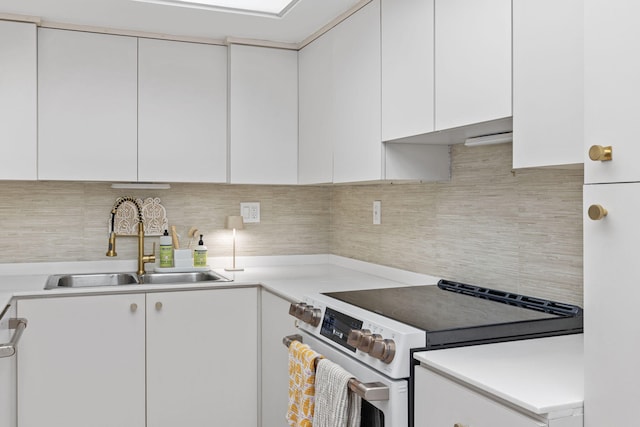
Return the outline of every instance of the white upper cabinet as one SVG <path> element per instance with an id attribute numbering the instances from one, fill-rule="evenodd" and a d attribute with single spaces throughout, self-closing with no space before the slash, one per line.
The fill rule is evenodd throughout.
<path id="1" fill-rule="evenodd" d="M 383 149 L 381 141 L 381 66 L 380 35 L 380 0 L 374 0 L 333 29 L 334 44 L 333 55 L 333 112 L 334 132 L 334 159 L 333 182 L 338 183 L 379 180 L 383 178 L 382 173 Z"/>
<path id="2" fill-rule="evenodd" d="M 76 180 L 101 181 L 108 180 L 137 181 L 137 38 L 41 28 L 38 33 L 38 130 L 39 134 L 38 153 L 38 178 L 44 180 Z"/>
<path id="3" fill-rule="evenodd" d="M 298 176 L 298 51 L 239 45 L 231 45 L 230 53 L 230 182 L 244 184 L 297 184 Z"/>
<path id="4" fill-rule="evenodd" d="M 31 180 L 37 179 L 37 47 L 36 36 L 37 32 L 35 24 L 0 21 L 0 100 L 0 115 L 1 119 L 0 132 L 0 179 Z"/>
<path id="5" fill-rule="evenodd" d="M 585 12 L 585 114 L 584 127 L 585 131 L 584 162 L 585 183 L 628 182 L 640 181 L 640 145 L 636 140 L 637 122 L 640 115 L 640 57 L 636 54 L 640 49 L 640 2 L 618 0 L 604 1 L 588 0 L 584 2 Z M 612 161 L 591 160 L 587 155 L 592 146 L 612 147 Z"/>
<path id="6" fill-rule="evenodd" d="M 386 141 L 430 132 L 434 132 L 434 0 L 382 0 L 382 140 Z"/>
<path id="7" fill-rule="evenodd" d="M 512 115 L 511 100 L 511 18 L 511 0 L 435 0 L 435 130 L 441 130 L 508 117 Z"/>
<path id="8" fill-rule="evenodd" d="M 329 31 L 299 51 L 299 163 L 298 180 L 299 184 L 308 184 L 329 183 L 333 182 L 333 137 L 334 133 L 333 110 L 333 82 L 332 78 L 334 33 Z"/>
<path id="9" fill-rule="evenodd" d="M 583 86 L 583 0 L 513 0 L 513 168 L 583 164 L 584 125 Z"/>
<path id="10" fill-rule="evenodd" d="M 227 47 L 210 45 L 139 38 L 138 57 L 138 180 L 145 181 L 206 182 L 227 182 Z"/>

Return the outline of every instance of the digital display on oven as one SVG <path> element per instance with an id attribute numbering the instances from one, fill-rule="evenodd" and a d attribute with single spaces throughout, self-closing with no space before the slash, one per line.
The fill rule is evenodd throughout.
<path id="1" fill-rule="evenodd" d="M 354 347 L 347 344 L 349 334 L 352 329 L 362 329 L 363 322 L 329 308 L 326 308 L 322 324 L 320 333 L 324 336 L 346 348 L 353 352 L 357 351 Z"/>

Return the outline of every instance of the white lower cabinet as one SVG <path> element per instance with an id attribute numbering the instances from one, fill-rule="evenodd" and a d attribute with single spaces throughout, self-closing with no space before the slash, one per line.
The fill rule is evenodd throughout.
<path id="1" fill-rule="evenodd" d="M 65 297 L 18 300 L 18 315 L 28 319 L 29 325 L 20 342 L 18 357 L 17 389 L 18 427 L 81 427 L 208 426 L 219 425 L 245 427 L 255 427 L 257 423 L 257 326 L 257 288 L 240 288 L 158 293 Z"/>
<path id="2" fill-rule="evenodd" d="M 415 427 L 545 427 L 549 424 L 534 419 L 505 406 L 466 387 L 427 369 L 417 367 L 415 375 Z"/>
<path id="3" fill-rule="evenodd" d="M 282 342 L 283 337 L 298 333 L 295 324 L 295 319 L 288 314 L 290 302 L 262 289 L 261 294 L 261 304 L 262 320 L 261 325 L 262 353 L 261 362 L 262 394 L 261 413 L 262 427 L 286 427 L 287 423 L 285 418 L 288 402 L 288 353 Z"/>
<path id="4" fill-rule="evenodd" d="M 218 426 L 255 427 L 257 423 L 257 401 L 259 392 L 257 387 L 258 341 L 257 337 L 258 319 L 257 288 L 243 288 L 181 292 L 149 293 L 147 299 L 147 426 L 159 427 L 194 426 Z"/>
<path id="5" fill-rule="evenodd" d="M 17 355 L 18 373 L 17 387 L 18 427 L 87 427 L 139 427 L 145 425 L 145 337 L 144 294 L 89 296 L 18 300 L 18 315 L 28 319 L 28 326 L 20 341 Z"/>
<path id="6" fill-rule="evenodd" d="M 16 427 L 16 356 L 0 358 L 0 427 Z M 0 343 L 6 343 L 10 341 L 13 331 L 9 329 L 9 319 L 16 317 L 15 312 L 15 307 L 10 307 L 9 309 L 0 320 Z"/>

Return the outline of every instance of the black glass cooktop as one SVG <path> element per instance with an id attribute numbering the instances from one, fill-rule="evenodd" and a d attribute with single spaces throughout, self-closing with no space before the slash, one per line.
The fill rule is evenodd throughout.
<path id="1" fill-rule="evenodd" d="M 582 309 L 576 306 L 543 299 L 449 281 L 441 280 L 437 286 L 418 286 L 326 293 L 325 295 L 426 331 L 428 348 L 439 348 L 524 338 L 529 338 L 582 332 Z"/>

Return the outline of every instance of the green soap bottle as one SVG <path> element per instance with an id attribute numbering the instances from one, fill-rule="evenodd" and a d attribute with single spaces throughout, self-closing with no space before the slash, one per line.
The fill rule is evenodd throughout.
<path id="1" fill-rule="evenodd" d="M 207 248 L 204 244 L 203 240 L 203 236 L 201 233 L 198 245 L 194 250 L 194 267 L 207 267 Z"/>
<path id="2" fill-rule="evenodd" d="M 173 267 L 173 251 L 172 238 L 168 235 L 168 230 L 164 230 L 164 234 L 160 238 L 159 261 L 159 266 L 162 268 L 168 268 Z"/>

